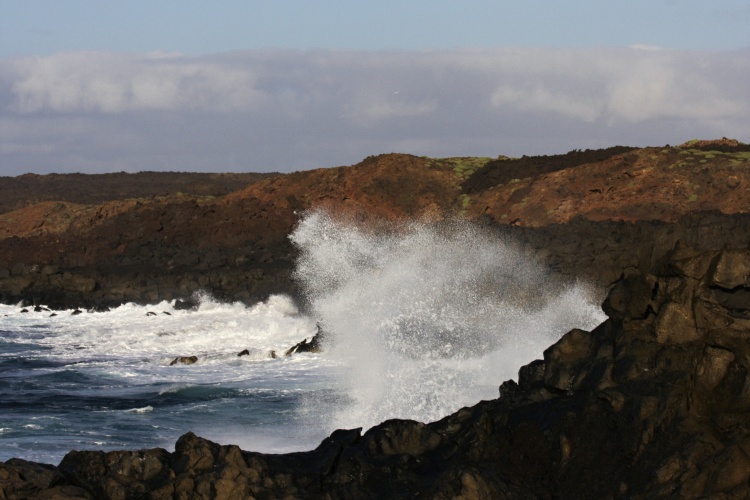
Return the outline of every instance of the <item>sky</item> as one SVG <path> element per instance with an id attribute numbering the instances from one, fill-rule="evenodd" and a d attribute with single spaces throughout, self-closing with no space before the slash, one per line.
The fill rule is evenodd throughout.
<path id="1" fill-rule="evenodd" d="M 659 146 L 700 138 L 732 137 L 750 143 L 750 1 L 725 0 L 498 1 L 469 0 L 353 1 L 334 0 L 214 1 L 0 0 L 0 174 L 174 170 L 181 171 L 288 171 L 353 164 L 370 155 L 397 152 L 436 157 L 550 154 L 616 145 Z"/>

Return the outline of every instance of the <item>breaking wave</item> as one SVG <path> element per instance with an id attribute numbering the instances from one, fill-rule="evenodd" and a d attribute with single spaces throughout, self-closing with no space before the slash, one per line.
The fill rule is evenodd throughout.
<path id="1" fill-rule="evenodd" d="M 341 366 L 333 381 L 340 396 L 335 403 L 308 401 L 305 409 L 331 431 L 335 428 L 370 427 L 392 417 L 432 421 L 482 399 L 496 398 L 501 381 L 516 377 L 519 367 L 541 356 L 543 350 L 572 328 L 592 328 L 606 318 L 586 285 L 564 285 L 503 235 L 464 221 L 436 223 L 407 223 L 376 231 L 354 224 L 338 221 L 325 212 L 312 212 L 303 219 L 291 237 L 301 252 L 295 275 L 304 288 L 310 313 L 320 322 L 326 333 L 327 352 Z"/>

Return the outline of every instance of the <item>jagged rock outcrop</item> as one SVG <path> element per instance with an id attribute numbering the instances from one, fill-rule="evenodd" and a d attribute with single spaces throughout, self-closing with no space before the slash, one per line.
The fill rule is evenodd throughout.
<path id="1" fill-rule="evenodd" d="M 615 284 L 603 305 L 609 319 L 592 331 L 572 330 L 544 352 L 544 357 L 520 369 L 518 382 L 503 382 L 498 400 L 485 401 L 430 424 L 392 419 L 362 434 L 359 429 L 336 431 L 313 451 L 280 455 L 265 455 L 213 443 L 189 433 L 180 438 L 173 453 L 160 449 L 130 452 L 70 452 L 57 468 L 15 460 L 0 464 L 3 494 L 6 499 L 57 494 L 56 498 L 482 498 L 746 498 L 750 493 L 750 249 L 699 252 L 680 243 L 648 273 L 630 272 Z"/>
<path id="2" fill-rule="evenodd" d="M 287 356 L 298 353 L 319 353 L 322 349 L 322 345 L 325 340 L 326 335 L 319 322 L 316 326 L 316 333 L 309 339 L 311 340 L 305 339 L 285 351 L 284 355 Z"/>

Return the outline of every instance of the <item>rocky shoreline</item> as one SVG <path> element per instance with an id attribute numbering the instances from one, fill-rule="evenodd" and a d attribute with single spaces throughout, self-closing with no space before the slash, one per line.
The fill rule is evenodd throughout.
<path id="1" fill-rule="evenodd" d="M 313 451 L 283 455 L 266 455 L 211 442 L 189 433 L 177 440 L 174 453 L 161 449 L 111 452 L 71 451 L 57 467 L 15 459 L 0 464 L 0 498 L 563 498 L 746 497 L 750 492 L 750 225 L 747 199 L 750 188 L 750 152 L 747 145 L 724 141 L 693 141 L 678 147 L 585 151 L 550 157 L 493 160 L 470 158 L 433 159 L 402 155 L 371 156 L 359 165 L 261 178 L 218 198 L 195 194 L 106 199 L 87 206 L 63 197 L 0 214 L 0 298 L 2 302 L 96 311 L 127 302 L 153 304 L 165 300 L 189 300 L 199 291 L 223 300 L 253 303 L 275 293 L 285 293 L 305 303 L 292 277 L 297 250 L 287 238 L 306 210 L 328 210 L 353 223 L 377 225 L 417 219 L 439 224 L 452 218 L 467 219 L 503 236 L 550 268 L 559 279 L 590 282 L 601 289 L 608 320 L 591 332 L 573 330 L 544 352 L 544 358 L 521 368 L 517 382 L 503 382 L 498 399 L 483 402 L 432 423 L 392 420 L 368 430 L 337 430 Z"/>
<path id="2" fill-rule="evenodd" d="M 100 310 L 126 303 L 153 304 L 163 301 L 187 300 L 197 293 L 208 293 L 219 300 L 243 302 L 249 305 L 262 300 L 273 294 L 287 294 L 300 301 L 300 292 L 292 276 L 298 251 L 286 237 L 288 233 L 236 248 L 215 245 L 203 249 L 200 244 L 183 248 L 179 255 L 150 243 L 134 257 L 112 255 L 84 267 L 49 265 L 19 262 L 28 251 L 29 241 L 7 241 L 0 245 L 9 252 L 4 255 L 9 265 L 0 269 L 0 301 L 7 304 L 42 305 L 56 309 Z M 743 248 L 750 239 L 750 214 L 724 214 L 716 212 L 696 212 L 684 216 L 674 222 L 650 221 L 595 221 L 579 218 L 567 223 L 538 227 L 508 226 L 489 221 L 484 222 L 488 229 L 521 246 L 525 253 L 536 258 L 557 276 L 571 281 L 584 280 L 606 291 L 624 272 L 639 270 L 647 273 L 680 240 L 698 250 L 718 250 L 722 248 Z M 296 223 L 291 220 L 286 223 L 290 232 Z M 13 244 L 20 246 L 13 252 Z"/>
<path id="3" fill-rule="evenodd" d="M 572 330 L 544 352 L 544 357 L 520 369 L 518 380 L 502 383 L 499 399 L 481 402 L 431 424 L 400 420 L 387 421 L 363 433 L 360 429 L 336 431 L 313 451 L 280 455 L 267 455 L 216 444 L 189 433 L 177 440 L 174 453 L 161 449 L 113 452 L 71 451 L 57 467 L 12 459 L 0 465 L 1 498 L 374 498 L 612 498 L 697 497 L 742 498 L 750 489 L 750 250 L 699 252 L 680 242 L 649 273 L 629 272 L 612 287 L 603 307 L 609 319 L 592 331 Z"/>

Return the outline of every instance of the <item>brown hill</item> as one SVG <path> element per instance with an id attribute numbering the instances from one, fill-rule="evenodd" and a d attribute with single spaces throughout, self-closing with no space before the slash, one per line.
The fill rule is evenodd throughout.
<path id="1" fill-rule="evenodd" d="M 626 267 L 650 266 L 681 237 L 701 248 L 713 249 L 741 237 L 749 226 L 738 220 L 750 207 L 750 152 L 747 145 L 724 140 L 687 143 L 678 147 L 632 149 L 620 148 L 516 159 L 462 158 L 435 159 L 398 154 L 369 157 L 357 165 L 269 176 L 220 197 L 186 194 L 118 199 L 96 204 L 78 204 L 69 200 L 41 203 L 0 215 L 0 298 L 7 302 L 25 299 L 56 305 L 146 302 L 185 296 L 201 288 L 231 300 L 254 300 L 272 292 L 295 292 L 289 275 L 296 252 L 287 237 L 305 210 L 321 208 L 356 222 L 418 218 L 435 221 L 453 217 L 475 218 L 505 231 L 510 230 L 563 274 L 586 277 L 607 285 Z M 76 177 L 89 192 L 107 192 L 110 176 Z M 710 227 L 701 221 L 711 213 L 726 214 L 726 219 L 710 218 Z M 183 174 L 182 187 L 190 184 L 195 174 Z M 504 181 L 522 170 L 531 175 Z"/>
<path id="2" fill-rule="evenodd" d="M 708 149 L 711 145 L 707 142 L 701 150 L 689 144 L 680 147 L 646 148 L 614 156 L 604 161 L 580 165 L 533 177 L 515 179 L 485 189 L 472 196 L 468 212 L 475 217 L 484 213 L 501 222 L 533 226 L 542 226 L 554 223 L 565 223 L 578 215 L 591 220 L 619 220 L 632 221 L 647 220 L 674 221 L 681 216 L 692 212 L 715 210 L 727 214 L 747 212 L 750 195 L 750 150 L 744 147 L 727 148 L 723 151 Z"/>
<path id="3" fill-rule="evenodd" d="M 0 177 L 0 214 L 45 201 L 61 201 L 87 205 L 98 204 L 108 201 L 130 198 L 146 198 L 154 196 L 167 196 L 179 193 L 184 193 L 199 196 L 220 196 L 239 189 L 252 182 L 277 175 L 260 173 L 202 173 L 180 172 L 148 172 L 130 173 L 121 172 L 102 174 L 50 174 L 46 175 L 28 174 L 15 177 Z"/>
<path id="4" fill-rule="evenodd" d="M 368 158 L 354 166 L 322 169 L 295 173 L 258 182 L 223 198 L 220 203 L 228 205 L 247 198 L 257 199 L 261 202 L 295 210 L 323 209 L 354 214 L 367 218 L 401 219 L 408 217 L 422 217 L 441 218 L 455 209 L 463 182 L 471 172 L 487 163 L 490 158 L 456 158 L 434 159 L 402 154 L 388 154 Z"/>

